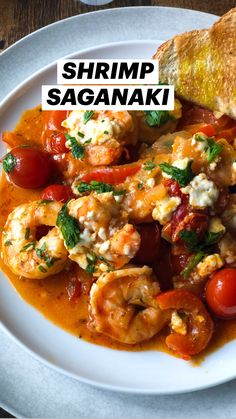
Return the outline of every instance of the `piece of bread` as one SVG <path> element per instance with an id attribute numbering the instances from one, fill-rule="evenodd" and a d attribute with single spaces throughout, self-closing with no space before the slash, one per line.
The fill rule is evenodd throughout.
<path id="1" fill-rule="evenodd" d="M 175 86 L 175 91 L 178 96 L 202 106 L 206 107 L 214 111 L 219 111 L 236 119 L 236 8 L 234 8 L 222 16 L 209 30 L 196 30 L 178 35 L 169 40 L 159 47 L 153 58 L 159 59 L 159 78 L 161 82 L 171 84 Z"/>

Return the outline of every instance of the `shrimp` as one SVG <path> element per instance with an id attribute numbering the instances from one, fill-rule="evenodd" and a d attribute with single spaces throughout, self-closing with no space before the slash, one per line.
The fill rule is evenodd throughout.
<path id="1" fill-rule="evenodd" d="M 169 311 L 164 311 L 160 310 L 156 297 L 160 292 L 159 284 L 152 273 L 152 269 L 146 266 L 140 267 L 128 267 L 124 269 L 102 274 L 92 286 L 90 293 L 89 313 L 90 317 L 88 324 L 89 329 L 109 336 L 114 339 L 126 344 L 135 344 L 151 338 L 155 335 L 169 322 L 171 315 Z"/>
<path id="2" fill-rule="evenodd" d="M 62 121 L 62 126 L 68 130 L 69 136 L 83 146 L 85 151 L 85 158 L 86 162 L 93 166 L 108 165 L 116 162 L 121 155 L 124 145 L 130 144 L 135 145 L 137 141 L 137 132 L 133 118 L 127 111 L 121 111 L 117 112 L 111 111 L 91 111 L 88 115 L 87 111 L 72 111 L 66 120 Z M 66 144 L 73 152 L 73 144 L 70 138 Z"/>
<path id="3" fill-rule="evenodd" d="M 55 228 L 57 216 L 63 204 L 54 201 L 50 202 L 38 201 L 33 202 L 21 205 L 14 209 L 9 215 L 3 230 L 2 239 L 2 253 L 4 262 L 11 270 L 15 274 L 29 278 L 36 279 L 41 279 L 57 273 L 63 269 L 68 258 L 68 253 L 60 236 L 59 231 L 56 226 Z M 37 242 L 36 236 L 37 228 L 41 225 L 45 225 L 55 227 Z"/>
<path id="4" fill-rule="evenodd" d="M 126 264 L 134 257 L 138 250 L 140 245 L 140 235 L 132 224 L 128 224 L 128 215 L 116 201 L 112 193 L 106 193 L 86 196 L 70 201 L 67 206 L 68 214 L 79 222 L 80 234 L 80 238 L 77 244 L 69 250 L 69 258 L 78 263 L 80 267 L 96 275 L 98 272 L 110 269 L 118 269 Z"/>

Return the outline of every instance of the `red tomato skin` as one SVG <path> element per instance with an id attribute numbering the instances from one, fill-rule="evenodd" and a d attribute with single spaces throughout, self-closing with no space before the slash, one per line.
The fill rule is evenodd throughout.
<path id="1" fill-rule="evenodd" d="M 56 184 L 52 184 L 54 185 L 50 185 L 43 191 L 42 195 L 42 199 L 45 200 L 51 200 L 60 202 L 65 203 L 70 199 L 71 199 L 75 196 L 74 195 L 70 187 L 68 186 Z"/>
<path id="2" fill-rule="evenodd" d="M 54 110 L 52 111 L 44 111 L 44 117 L 45 125 L 45 129 L 51 130 L 55 131 L 55 130 L 59 131 L 62 130 L 62 126 L 61 125 L 62 121 L 66 119 L 68 115 L 68 111 L 60 110 Z"/>
<path id="3" fill-rule="evenodd" d="M 43 135 L 43 144 L 46 152 L 50 154 L 58 154 L 67 153 L 70 151 L 68 147 L 66 147 L 66 139 L 65 135 L 61 132 L 46 130 Z"/>
<path id="4" fill-rule="evenodd" d="M 236 318 L 236 268 L 225 268 L 215 273 L 209 280 L 206 286 L 206 298 L 208 305 L 212 311 L 217 317 L 225 319 L 229 319 Z"/>
<path id="5" fill-rule="evenodd" d="M 134 261 L 138 264 L 149 264 L 153 263 L 158 259 L 160 246 L 160 229 L 158 223 L 144 223 L 136 226 L 137 229 L 141 237 L 141 242 L 140 247 L 135 257 Z"/>
<path id="6" fill-rule="evenodd" d="M 85 174 L 81 177 L 81 180 L 86 182 L 90 182 L 93 180 L 100 181 L 111 184 L 113 185 L 122 183 L 127 177 L 135 174 L 140 170 L 141 166 L 140 164 L 131 164 L 133 165 L 121 166 L 117 166 L 101 168 L 95 169 Z"/>
<path id="7" fill-rule="evenodd" d="M 37 149 L 29 147 L 23 147 L 19 146 L 12 149 L 10 153 L 14 156 L 16 160 L 16 164 L 12 171 L 8 175 L 11 182 L 20 187 L 27 189 L 36 189 L 41 187 L 47 184 L 52 174 L 53 167 L 51 162 L 47 154 Z"/>

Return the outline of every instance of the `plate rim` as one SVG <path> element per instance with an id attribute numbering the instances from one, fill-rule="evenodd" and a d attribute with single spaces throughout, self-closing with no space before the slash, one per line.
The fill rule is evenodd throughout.
<path id="1" fill-rule="evenodd" d="M 165 391 L 155 390 L 134 389 L 134 388 L 114 386 L 109 384 L 106 384 L 92 380 L 82 378 L 54 364 L 32 350 L 18 338 L 1 322 L 0 325 L 2 330 L 20 347 L 28 353 L 34 358 L 51 368 L 63 374 L 79 381 L 99 388 L 124 393 L 150 395 L 163 395 L 180 394 L 198 391 L 208 388 L 217 386 L 223 383 L 233 380 L 236 376 L 236 374 L 234 374 L 230 377 L 219 380 L 212 384 L 203 385 L 197 388 L 184 390 L 182 389 L 174 390 L 169 392 Z M 35 72 L 20 83 L 1 101 L 0 106 L 5 106 L 8 101 L 11 101 L 12 97 L 27 84 L 32 81 L 46 71 L 50 70 L 56 64 L 56 60 Z M 64 57 L 71 57 L 78 54 L 81 54 L 102 48 L 110 47 L 113 44 L 117 45 L 120 44 L 140 43 L 155 42 L 155 40 L 133 40 L 129 41 L 124 41 L 107 43 L 92 47 L 87 48 L 67 55 Z M 161 8 L 158 6 L 140 6 L 137 8 Z M 17 42 L 21 42 L 24 38 L 31 36 L 33 34 L 29 34 Z M 63 20 L 75 18 L 81 15 L 76 15 Z M 104 12 L 104 10 L 89 12 L 92 13 Z M 51 26 L 59 23 L 60 21 L 47 25 Z M 178 8 L 161 7 L 167 9 L 180 9 Z M 46 26 L 32 33 L 42 30 L 48 26 Z M 14 43 L 13 45 L 3 52 L 3 53 L 15 45 Z M 197 12 L 200 13 L 209 14 L 211 13 Z M 129 7 L 129 9 L 134 9 L 134 7 Z M 109 11 L 114 9 L 105 9 Z M 119 10 L 123 8 L 115 8 Z M 189 10 L 188 8 L 183 10 Z"/>

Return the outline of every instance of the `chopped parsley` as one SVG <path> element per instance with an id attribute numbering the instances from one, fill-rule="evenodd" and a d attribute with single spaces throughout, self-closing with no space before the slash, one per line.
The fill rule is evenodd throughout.
<path id="1" fill-rule="evenodd" d="M 185 279 L 189 277 L 190 274 L 193 270 L 204 257 L 205 255 L 205 253 L 200 251 L 200 252 L 197 253 L 191 256 L 184 270 L 182 271 L 182 275 L 183 275 Z"/>
<path id="2" fill-rule="evenodd" d="M 160 164 L 159 165 L 162 171 L 171 176 L 171 178 L 177 181 L 181 187 L 185 186 L 194 178 L 194 174 L 192 170 L 192 165 L 193 161 L 191 160 L 190 160 L 187 165 L 186 169 L 181 169 L 177 167 L 173 166 L 168 163 L 164 163 Z"/>
<path id="3" fill-rule="evenodd" d="M 27 227 L 25 233 L 25 239 L 28 240 L 30 236 L 30 229 L 31 228 Z"/>
<path id="4" fill-rule="evenodd" d="M 10 152 L 8 153 L 7 153 L 2 162 L 4 171 L 9 174 L 14 168 L 16 166 L 17 162 L 16 158 Z"/>
<path id="5" fill-rule="evenodd" d="M 39 265 L 38 268 L 42 273 L 46 273 L 48 271 L 41 265 Z"/>
<path id="6" fill-rule="evenodd" d="M 91 253 L 87 255 L 87 260 L 88 264 L 85 270 L 86 270 L 87 273 L 92 274 L 96 271 L 96 267 L 95 266 L 97 261 L 97 257 L 95 253 Z"/>
<path id="7" fill-rule="evenodd" d="M 78 132 L 78 135 L 82 138 L 84 138 L 85 135 L 81 132 Z"/>
<path id="8" fill-rule="evenodd" d="M 89 183 L 85 182 L 81 182 L 81 183 L 75 186 L 75 187 L 78 191 L 80 194 L 87 193 L 93 191 L 94 191 L 98 194 L 100 194 L 108 192 L 113 192 L 114 197 L 115 196 L 119 196 L 122 195 L 127 191 L 123 190 L 115 190 L 113 186 L 110 184 L 94 180 Z"/>
<path id="9" fill-rule="evenodd" d="M 80 239 L 80 228 L 77 219 L 69 215 L 66 203 L 60 211 L 57 218 L 56 225 L 59 227 L 68 249 L 72 249 L 74 247 L 79 243 Z"/>
<path id="10" fill-rule="evenodd" d="M 35 249 L 36 242 L 32 242 L 28 243 L 22 247 L 23 248 L 19 251 L 22 252 L 30 250 Z"/>
<path id="11" fill-rule="evenodd" d="M 56 261 L 57 261 L 61 258 L 57 258 L 50 256 L 46 250 L 46 244 L 44 241 L 44 243 L 41 247 L 41 248 L 36 249 L 36 253 L 38 257 L 44 261 L 45 261 L 46 264 L 48 268 L 52 267 Z"/>
<path id="12" fill-rule="evenodd" d="M 192 271 L 201 260 L 211 251 L 211 247 L 215 244 L 220 240 L 222 236 L 222 232 L 215 233 L 213 232 L 206 232 L 202 240 L 199 242 L 196 231 L 192 230 L 182 230 L 179 235 L 179 236 L 185 243 L 187 247 L 190 251 L 194 253 L 190 258 L 185 268 L 182 272 L 184 278 L 190 277 L 189 276 Z"/>
<path id="13" fill-rule="evenodd" d="M 157 167 L 157 164 L 156 164 L 151 161 L 146 161 L 143 165 L 144 170 L 148 170 L 148 171 L 152 170 Z"/>
<path id="14" fill-rule="evenodd" d="M 45 203 L 45 205 L 50 203 L 54 201 L 53 200 L 45 199 L 40 201 L 40 205 L 44 205 Z"/>
<path id="15" fill-rule="evenodd" d="M 105 135 L 109 135 L 109 131 L 105 130 L 104 133 Z"/>
<path id="16" fill-rule="evenodd" d="M 83 121 L 85 125 L 92 117 L 93 117 L 95 112 L 93 111 L 85 111 L 84 113 L 84 117 Z"/>
<path id="17" fill-rule="evenodd" d="M 205 142 L 206 144 L 204 151 L 206 154 L 206 158 L 208 163 L 210 163 L 214 161 L 218 155 L 222 152 L 223 148 L 223 145 L 219 143 L 215 142 L 213 138 L 209 137 L 205 139 L 200 136 L 201 135 L 196 134 L 194 138 L 196 139 L 194 140 L 201 142 Z"/>
<path id="18" fill-rule="evenodd" d="M 46 250 L 46 243 L 44 242 L 41 248 L 36 249 L 36 253 L 39 258 L 43 258 L 44 257 L 44 253 Z"/>
<path id="19" fill-rule="evenodd" d="M 157 126 L 159 127 L 167 122 L 171 119 L 174 119 L 172 115 L 167 111 L 160 110 L 158 111 L 145 111 L 146 117 L 145 122 L 151 127 Z"/>
<path id="20" fill-rule="evenodd" d="M 84 156 L 84 146 L 78 143 L 78 142 L 75 137 L 71 137 L 70 135 L 66 133 L 65 136 L 69 144 L 70 149 L 72 154 L 75 159 L 82 159 Z"/>
<path id="21" fill-rule="evenodd" d="M 138 189 L 141 190 L 144 188 L 144 184 L 141 182 L 142 183 L 138 183 L 137 186 Z"/>
<path id="22" fill-rule="evenodd" d="M 4 242 L 4 246 L 8 246 L 12 245 L 12 241 L 10 240 L 8 240 Z"/>

